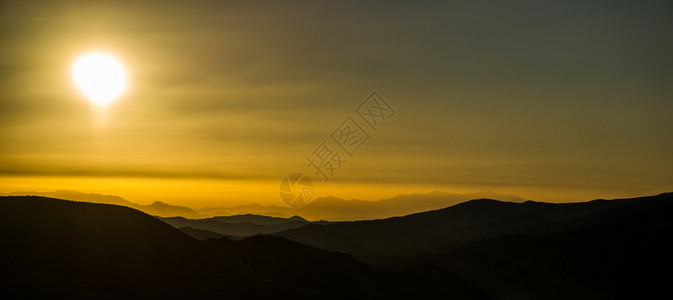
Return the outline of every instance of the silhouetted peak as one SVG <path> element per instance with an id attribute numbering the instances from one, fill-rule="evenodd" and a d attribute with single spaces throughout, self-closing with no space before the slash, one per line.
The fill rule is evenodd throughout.
<path id="1" fill-rule="evenodd" d="M 149 205 L 150 206 L 154 207 L 161 206 L 165 207 L 172 206 L 168 204 L 160 201 L 156 201 Z"/>
<path id="2" fill-rule="evenodd" d="M 298 221 L 308 221 L 300 216 L 296 215 L 295 215 L 291 217 L 287 220 Z"/>
<path id="3" fill-rule="evenodd" d="M 455 207 L 478 207 L 491 206 L 508 204 L 515 204 L 517 203 L 510 202 L 506 202 L 498 200 L 491 199 L 485 198 L 481 198 L 479 199 L 475 199 L 471 200 L 455 205 Z"/>

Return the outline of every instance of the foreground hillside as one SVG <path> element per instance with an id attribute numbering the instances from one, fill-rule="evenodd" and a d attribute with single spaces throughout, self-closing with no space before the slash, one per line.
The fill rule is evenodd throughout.
<path id="1" fill-rule="evenodd" d="M 530 201 L 523 203 L 505 202 L 488 199 L 473 200 L 442 209 L 404 216 L 380 220 L 347 222 L 325 225 L 311 224 L 273 234 L 302 243 L 329 250 L 352 254 L 361 261 L 383 268 L 422 254 L 449 252 L 477 241 L 507 235 L 519 234 L 538 235 L 556 232 L 587 225 L 617 217 L 673 201 L 673 192 L 656 196 L 629 199 L 603 200 L 575 203 L 555 204 Z"/>
<path id="2" fill-rule="evenodd" d="M 556 204 L 534 202 L 516 203 L 484 199 L 470 201 L 444 209 L 382 220 L 336 223 L 328 225 L 309 224 L 270 236 L 258 235 L 235 240 L 201 229 L 187 228 L 177 229 L 156 218 L 131 208 L 113 205 L 76 202 L 40 197 L 0 197 L 0 239 L 3 258 L 1 278 L 5 298 L 88 298 L 271 299 L 669 299 L 673 297 L 668 271 L 673 267 L 673 247 L 669 241 L 673 236 L 673 192 L 649 197 Z M 263 225 L 285 224 L 286 219 L 246 215 L 223 218 L 228 222 L 259 223 Z M 184 233 L 200 236 L 201 241 Z"/>
<path id="3" fill-rule="evenodd" d="M 393 274 L 385 274 L 344 254 L 326 251 L 278 237 L 254 236 L 237 242 L 226 238 L 198 241 L 158 219 L 131 208 L 113 205 L 76 202 L 40 197 L 0 197 L 0 239 L 3 259 L 2 272 L 3 293 L 10 298 L 112 298 L 267 299 L 377 299 L 423 297 L 436 298 L 457 297 L 467 299 L 482 299 L 483 295 L 469 283 L 442 270 L 432 273 L 433 280 L 426 280 L 423 274 L 412 274 L 416 268 Z"/>
<path id="4" fill-rule="evenodd" d="M 484 199 L 471 201 L 441 210 L 382 220 L 342 223 L 321 226 L 309 225 L 279 233 L 278 235 L 320 247 L 350 253 L 369 263 L 391 262 L 384 269 L 395 271 L 424 266 L 435 266 L 468 281 L 492 298 L 499 299 L 671 299 L 673 295 L 669 272 L 673 267 L 673 245 L 673 192 L 654 196 L 629 199 L 599 200 L 581 203 L 555 204 L 534 202 L 512 203 Z"/>
<path id="5" fill-rule="evenodd" d="M 480 241 L 452 252 L 415 258 L 415 263 L 431 263 L 470 280 L 489 293 L 505 299 L 671 299 L 673 294 L 670 271 L 673 267 L 673 245 L 670 241 L 673 236 L 673 202 L 606 221 L 562 232 L 538 236 L 515 235 Z"/>

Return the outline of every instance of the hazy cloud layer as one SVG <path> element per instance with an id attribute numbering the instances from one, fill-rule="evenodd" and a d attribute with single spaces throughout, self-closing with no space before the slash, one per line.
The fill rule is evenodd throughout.
<path id="1" fill-rule="evenodd" d="M 377 90 L 399 111 L 336 176 L 340 182 L 415 183 L 442 185 L 469 184 L 485 188 L 507 185 L 559 188 L 611 188 L 648 193 L 670 189 L 673 146 L 672 122 L 673 103 L 673 7 L 669 1 L 484 1 L 282 1 L 140 1 L 121 4 L 110 1 L 78 1 L 58 2 L 2 1 L 0 9 L 0 176 L 71 176 L 236 179 L 274 179 L 292 171 L 312 172 L 305 164 L 305 157 L 343 121 L 372 90 Z M 69 65 L 80 52 L 100 48 L 118 54 L 131 73 L 130 89 L 103 117 L 94 113 L 69 81 Z"/>

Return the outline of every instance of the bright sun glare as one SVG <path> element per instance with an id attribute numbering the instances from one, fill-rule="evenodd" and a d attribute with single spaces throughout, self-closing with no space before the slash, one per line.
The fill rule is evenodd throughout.
<path id="1" fill-rule="evenodd" d="M 122 94 L 126 88 L 127 82 L 126 72 L 121 62 L 112 56 L 104 53 L 87 53 L 78 57 L 73 64 L 71 72 L 76 85 L 94 104 L 103 106 L 108 104 Z"/>

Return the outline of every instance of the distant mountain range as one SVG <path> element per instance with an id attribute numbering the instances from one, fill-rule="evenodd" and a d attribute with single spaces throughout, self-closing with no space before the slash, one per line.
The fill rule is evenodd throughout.
<path id="1" fill-rule="evenodd" d="M 16 192 L 5 194 L 0 194 L 0 196 L 29 195 L 51 197 L 68 200 L 121 205 L 137 209 L 152 215 L 163 217 L 174 217 L 178 216 L 193 219 L 199 219 L 220 216 L 226 216 L 250 214 L 288 218 L 297 215 L 309 220 L 324 220 L 337 221 L 375 219 L 406 215 L 419 212 L 447 207 L 469 200 L 482 197 L 495 198 L 515 202 L 522 202 L 526 200 L 514 195 L 507 195 L 490 192 L 459 194 L 440 192 L 424 193 L 401 195 L 377 201 L 347 200 L 330 196 L 316 199 L 308 205 L 300 208 L 293 208 L 271 205 L 265 206 L 254 203 L 229 207 L 209 207 L 197 209 L 172 205 L 157 201 L 149 205 L 144 206 L 126 200 L 118 196 L 62 190 L 51 192 Z"/>
<path id="2" fill-rule="evenodd" d="M 236 238 L 234 237 L 225 235 L 211 231 L 202 229 L 194 228 L 187 226 L 188 227 L 183 227 L 177 228 L 181 231 L 189 236 L 198 240 L 206 240 L 211 238 L 214 239 L 219 239 L 225 237 Z"/>
<path id="3" fill-rule="evenodd" d="M 137 209 L 152 215 L 168 217 L 175 216 L 181 216 L 189 218 L 198 218 L 202 216 L 191 208 L 171 205 L 164 203 L 160 201 L 156 201 L 149 205 L 141 205 L 128 201 L 121 197 L 113 195 L 105 195 L 94 193 L 87 193 L 65 190 L 57 190 L 59 191 L 47 192 L 36 192 L 32 191 L 26 192 L 15 192 L 3 194 L 0 194 L 0 196 L 41 196 L 76 201 L 96 203 L 111 204 L 125 206 Z"/>
<path id="4" fill-rule="evenodd" d="M 249 214 L 244 215 L 224 216 L 200 219 L 189 219 L 181 217 L 177 217 L 159 218 L 163 221 L 179 229 L 188 228 L 202 230 L 199 232 L 187 230 L 185 232 L 196 238 L 208 236 L 213 236 L 213 234 L 205 235 L 204 230 L 218 234 L 222 236 L 239 237 L 244 237 L 259 234 L 269 234 L 300 227 L 309 223 L 324 224 L 329 224 L 329 222 L 320 221 L 316 222 L 310 222 L 298 216 L 287 218 L 272 217 Z M 191 235 L 192 231 L 198 235 Z"/>
<path id="5" fill-rule="evenodd" d="M 248 214 L 264 215 L 282 217 L 289 217 L 298 215 L 309 220 L 345 221 L 354 220 L 365 220 L 387 218 L 397 216 L 401 216 L 424 211 L 442 208 L 480 197 L 488 197 L 517 202 L 527 201 L 519 196 L 499 194 L 492 192 L 458 194 L 436 191 L 429 193 L 423 193 L 399 195 L 391 198 L 383 199 L 377 201 L 347 200 L 331 196 L 318 198 L 306 206 L 298 208 L 293 208 L 274 206 L 265 206 L 253 204 L 230 207 L 213 207 L 197 209 L 202 215 L 213 216 Z"/>

